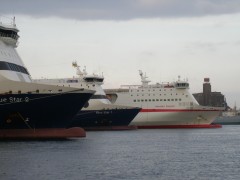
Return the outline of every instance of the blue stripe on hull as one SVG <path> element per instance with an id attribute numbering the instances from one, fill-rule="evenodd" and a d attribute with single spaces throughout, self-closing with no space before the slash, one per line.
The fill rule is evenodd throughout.
<path id="1" fill-rule="evenodd" d="M 14 94 L 0 95 L 0 129 L 20 129 L 56 128 L 66 128 L 70 125 L 73 118 L 77 113 L 84 105 L 88 101 L 92 94 L 88 93 L 61 93 L 57 94 Z M 22 102 L 16 102 L 20 100 Z"/>
<path id="2" fill-rule="evenodd" d="M 112 126 L 128 126 L 130 123 L 139 112 L 140 110 L 140 108 L 134 108 L 130 109 L 118 109 L 104 110 L 80 111 L 74 119 L 72 124 L 73 128 L 74 126 L 87 127 L 93 127 Z"/>

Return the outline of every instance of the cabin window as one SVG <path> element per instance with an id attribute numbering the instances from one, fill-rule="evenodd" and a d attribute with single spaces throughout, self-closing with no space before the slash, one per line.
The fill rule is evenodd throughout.
<path id="1" fill-rule="evenodd" d="M 79 80 L 71 79 L 66 81 L 68 82 L 66 83 L 77 83 L 78 81 Z"/>
<path id="2" fill-rule="evenodd" d="M 9 70 L 19 72 L 26 74 L 30 75 L 29 74 L 26 68 L 22 67 L 22 66 L 15 64 L 2 61 L 0 61 L 0 70 Z"/>

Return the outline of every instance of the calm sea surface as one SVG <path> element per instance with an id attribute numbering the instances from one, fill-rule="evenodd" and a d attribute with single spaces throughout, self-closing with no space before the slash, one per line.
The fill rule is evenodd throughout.
<path id="1" fill-rule="evenodd" d="M 223 128 L 217 129 L 169 129 L 147 130 L 138 130 L 107 132 L 87 132 L 87 138 L 59 141 L 18 141 L 0 142 L 0 180 L 17 179 L 26 180 L 30 179 L 39 180 L 65 179 L 69 180 L 88 179 L 104 179 L 108 180 L 117 179 L 144 179 L 148 180 L 153 179 L 165 179 L 173 180 L 190 179 L 194 180 L 199 179 L 206 180 L 210 179 L 223 180 L 240 179 L 240 126 L 223 126 Z"/>

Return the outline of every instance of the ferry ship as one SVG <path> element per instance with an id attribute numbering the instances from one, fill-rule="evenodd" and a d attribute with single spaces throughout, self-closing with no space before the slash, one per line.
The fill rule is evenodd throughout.
<path id="1" fill-rule="evenodd" d="M 77 62 L 73 62 L 73 66 L 76 70 L 77 77 L 70 78 L 54 79 L 35 79 L 34 82 L 38 83 L 59 85 L 57 86 L 62 87 L 72 87 L 90 89 L 96 91 L 95 93 L 81 111 L 78 112 L 73 121 L 72 126 L 80 126 L 87 130 L 119 130 L 136 129 L 136 126 L 129 126 L 130 123 L 139 112 L 141 108 L 135 107 L 124 106 L 116 105 L 112 105 L 106 96 L 104 91 L 101 86 L 104 81 L 104 77 L 96 74 L 92 74 L 88 75 L 85 67 L 82 72 L 79 65 L 78 67 Z"/>
<path id="2" fill-rule="evenodd" d="M 85 131 L 81 128 L 75 128 L 72 132 L 71 129 L 66 130 L 70 125 L 73 118 L 77 113 L 91 97 L 95 91 L 82 88 L 58 87 L 58 86 L 39 84 L 33 83 L 30 75 L 27 69 L 24 65 L 16 50 L 18 45 L 19 31 L 16 26 L 15 19 L 10 23 L 8 24 L 0 22 L 0 81 L 1 85 L 0 90 L 0 137 L 6 138 L 10 137 L 17 138 L 31 138 L 38 137 L 42 138 L 46 137 L 48 138 L 55 137 L 59 138 L 67 136 L 70 137 L 74 137 L 85 136 Z"/>
<path id="3" fill-rule="evenodd" d="M 215 119 L 213 123 L 217 124 L 226 125 L 240 125 L 240 110 L 237 110 L 236 103 L 233 109 L 229 109 L 226 111 L 222 112 L 222 114 Z"/>
<path id="4" fill-rule="evenodd" d="M 141 78 L 142 85 L 131 85 L 123 86 L 119 89 L 111 90 L 110 89 L 105 91 L 107 95 L 110 99 L 113 104 L 118 105 L 128 105 L 135 106 L 143 108 L 138 115 L 134 119 L 131 123 L 131 125 L 135 125 L 139 128 L 200 128 L 215 127 L 219 127 L 219 125 L 210 125 L 213 121 L 219 114 L 222 109 L 221 108 L 209 107 L 199 105 L 192 95 L 189 91 L 189 83 L 185 80 L 181 80 L 179 76 L 177 81 L 169 83 L 158 83 L 150 85 L 150 81 L 149 81 L 147 76 L 140 69 L 139 73 Z"/>

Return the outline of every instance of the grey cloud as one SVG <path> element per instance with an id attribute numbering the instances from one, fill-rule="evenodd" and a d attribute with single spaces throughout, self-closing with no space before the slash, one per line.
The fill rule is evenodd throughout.
<path id="1" fill-rule="evenodd" d="M 228 42 L 193 42 L 195 43 L 191 43 L 185 46 L 185 48 L 189 51 L 195 50 L 193 51 L 200 50 L 212 52 L 216 51 L 217 49 L 226 45 L 231 44 Z"/>
<path id="2" fill-rule="evenodd" d="M 67 18 L 83 20 L 125 20 L 139 18 L 147 18 L 170 17 L 180 17 L 199 16 L 219 14 L 237 13 L 240 12 L 240 0 L 43 0 L 39 1 L 35 0 L 0 0 L 1 4 L 0 9 L 0 14 L 19 14 L 28 15 L 36 17 L 44 17 L 55 16 L 63 18 Z"/>
<path id="3" fill-rule="evenodd" d="M 237 41 L 232 45 L 236 46 L 234 45 L 240 46 L 240 40 Z"/>
<path id="4" fill-rule="evenodd" d="M 142 55 L 145 56 L 149 57 L 150 56 L 155 56 L 157 54 L 155 52 L 147 51 L 143 51 L 139 54 L 142 56 Z"/>

